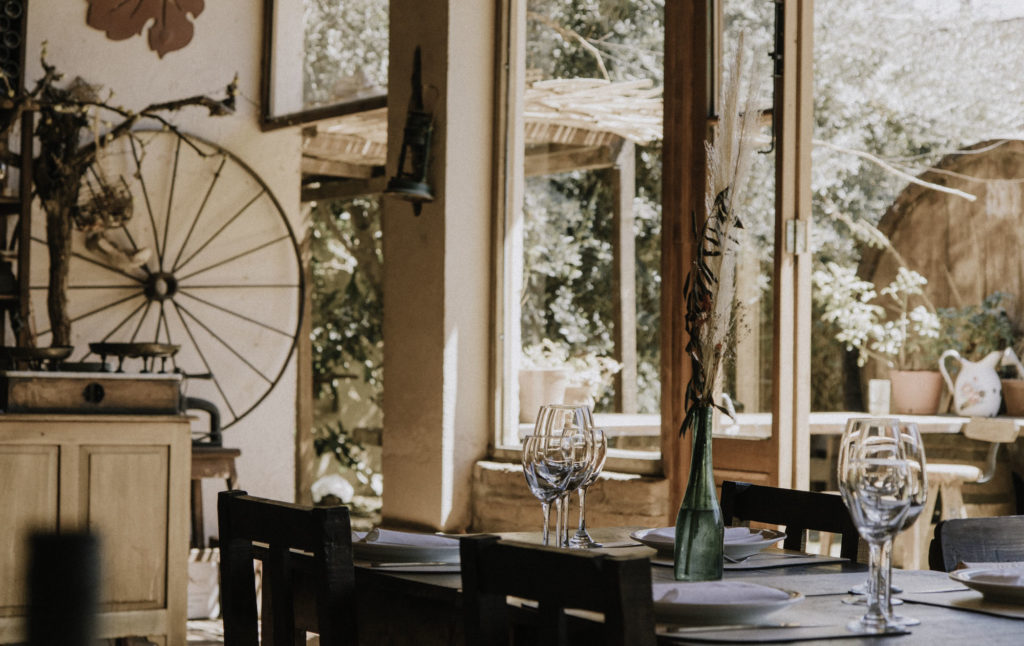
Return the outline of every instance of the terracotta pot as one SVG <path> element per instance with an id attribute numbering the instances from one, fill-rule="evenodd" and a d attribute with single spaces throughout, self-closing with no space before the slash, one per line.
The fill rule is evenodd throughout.
<path id="1" fill-rule="evenodd" d="M 1024 379 L 1001 379 L 1003 398 L 1006 408 L 1006 415 L 1016 417 L 1024 417 Z"/>
<path id="2" fill-rule="evenodd" d="M 560 404 L 564 402 L 568 373 L 566 369 L 523 369 L 519 371 L 519 420 L 523 423 L 534 423 L 541 406 L 547 404 Z"/>
<path id="3" fill-rule="evenodd" d="M 937 413 L 941 398 L 943 386 L 941 374 L 937 371 L 913 371 L 891 370 L 889 376 L 891 383 L 891 412 L 896 414 L 933 415 Z"/>

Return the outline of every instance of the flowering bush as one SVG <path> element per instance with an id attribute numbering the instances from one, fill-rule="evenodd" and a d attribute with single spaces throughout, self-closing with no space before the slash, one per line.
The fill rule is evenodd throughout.
<path id="1" fill-rule="evenodd" d="M 935 367 L 940 349 L 940 321 L 934 310 L 923 303 L 910 308 L 912 296 L 923 296 L 922 288 L 928 281 L 917 272 L 901 267 L 892 282 L 877 292 L 874 285 L 857 277 L 854 268 L 827 262 L 824 268 L 814 272 L 812 278 L 824 310 L 822 320 L 838 327 L 836 339 L 845 344 L 847 350 L 858 350 L 858 364 L 863 366 L 871 357 L 895 369 L 904 370 Z"/>

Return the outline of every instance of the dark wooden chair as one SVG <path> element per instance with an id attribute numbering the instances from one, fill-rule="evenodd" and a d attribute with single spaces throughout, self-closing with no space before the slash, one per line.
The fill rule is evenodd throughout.
<path id="1" fill-rule="evenodd" d="M 949 572 L 957 568 L 960 563 L 978 563 L 1024 561 L 1024 516 L 1005 516 L 977 518 L 953 519 L 941 521 L 936 525 L 933 538 L 929 548 L 929 567 L 933 570 Z"/>
<path id="2" fill-rule="evenodd" d="M 462 537 L 460 547 L 466 641 L 467 646 L 491 646 L 526 643 L 547 646 L 581 643 L 615 646 L 645 646 L 656 644 L 650 564 L 647 557 L 623 557 L 579 551 L 570 551 L 500 540 L 495 535 Z M 604 624 L 567 617 L 565 609 L 577 609 L 604 613 Z M 506 603 L 506 594 L 536 602 L 536 612 L 515 610 Z"/>
<path id="3" fill-rule="evenodd" d="M 255 646 L 259 644 L 254 557 L 263 561 L 262 600 L 262 622 L 263 644 L 277 646 L 305 646 L 307 631 L 319 633 L 321 646 L 348 646 L 357 640 L 350 521 L 346 507 L 308 507 L 249 496 L 242 490 L 220 492 L 218 502 L 220 551 L 221 599 L 225 646 Z"/>
<path id="4" fill-rule="evenodd" d="M 726 525 L 749 521 L 785 526 L 786 538 L 783 544 L 785 549 L 804 550 L 806 546 L 807 530 L 823 531 L 841 535 L 841 556 L 857 562 L 859 534 L 840 495 L 835 494 L 801 491 L 757 485 L 742 482 L 724 481 L 722 485 L 721 507 Z"/>

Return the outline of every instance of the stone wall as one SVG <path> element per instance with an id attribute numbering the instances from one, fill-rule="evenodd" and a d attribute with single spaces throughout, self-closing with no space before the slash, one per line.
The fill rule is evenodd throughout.
<path id="1" fill-rule="evenodd" d="M 542 525 L 540 505 L 527 488 L 520 464 L 480 461 L 475 464 L 472 481 L 472 516 L 470 532 L 539 531 Z M 604 471 L 587 493 L 587 522 L 590 527 L 657 527 L 669 525 L 670 520 L 668 483 L 666 479 Z M 574 508 L 569 522 L 577 522 Z M 577 504 L 574 496 L 573 505 Z"/>

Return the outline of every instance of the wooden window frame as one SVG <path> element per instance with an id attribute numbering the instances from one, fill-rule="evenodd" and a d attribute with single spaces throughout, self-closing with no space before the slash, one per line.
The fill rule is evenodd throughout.
<path id="1" fill-rule="evenodd" d="M 336 103 L 299 111 L 279 114 L 273 112 L 273 92 L 274 82 L 273 75 L 275 55 L 275 0 L 263 0 L 263 27 L 260 72 L 260 128 L 264 132 L 281 128 L 295 126 L 335 117 L 387 107 L 387 93 L 350 101 Z"/>
<path id="2" fill-rule="evenodd" d="M 716 438 L 714 457 L 718 477 L 751 480 L 762 484 L 805 489 L 809 486 L 810 345 L 811 255 L 805 246 L 793 245 L 787 233 L 797 231 L 806 241 L 810 226 L 810 144 L 812 124 L 813 0 L 779 0 L 783 22 L 783 75 L 776 79 L 774 113 L 777 150 L 774 283 L 772 437 L 756 440 Z M 679 504 L 689 472 L 690 438 L 678 434 L 684 414 L 685 390 L 690 370 L 685 348 L 683 285 L 695 252 L 691 213 L 703 213 L 705 182 L 704 142 L 714 113 L 721 45 L 721 9 L 719 0 L 668 0 L 665 4 L 665 57 L 663 177 L 681 179 L 663 182 L 662 209 L 661 387 L 661 472 L 670 480 L 671 510 Z M 514 310 L 504 289 L 511 271 L 504 262 L 511 252 L 504 234 L 522 208 L 522 185 L 508 179 L 522 168 L 522 131 L 508 115 L 514 98 L 508 90 L 524 47 L 524 36 L 517 20 L 524 17 L 525 0 L 502 0 L 497 41 L 496 155 L 495 204 L 501 220 L 495 230 L 495 309 L 498 321 L 505 322 Z M 492 454 L 500 454 L 500 433 L 512 415 L 503 384 L 514 377 L 504 359 L 503 323 L 495 338 L 493 379 L 495 432 Z"/>

